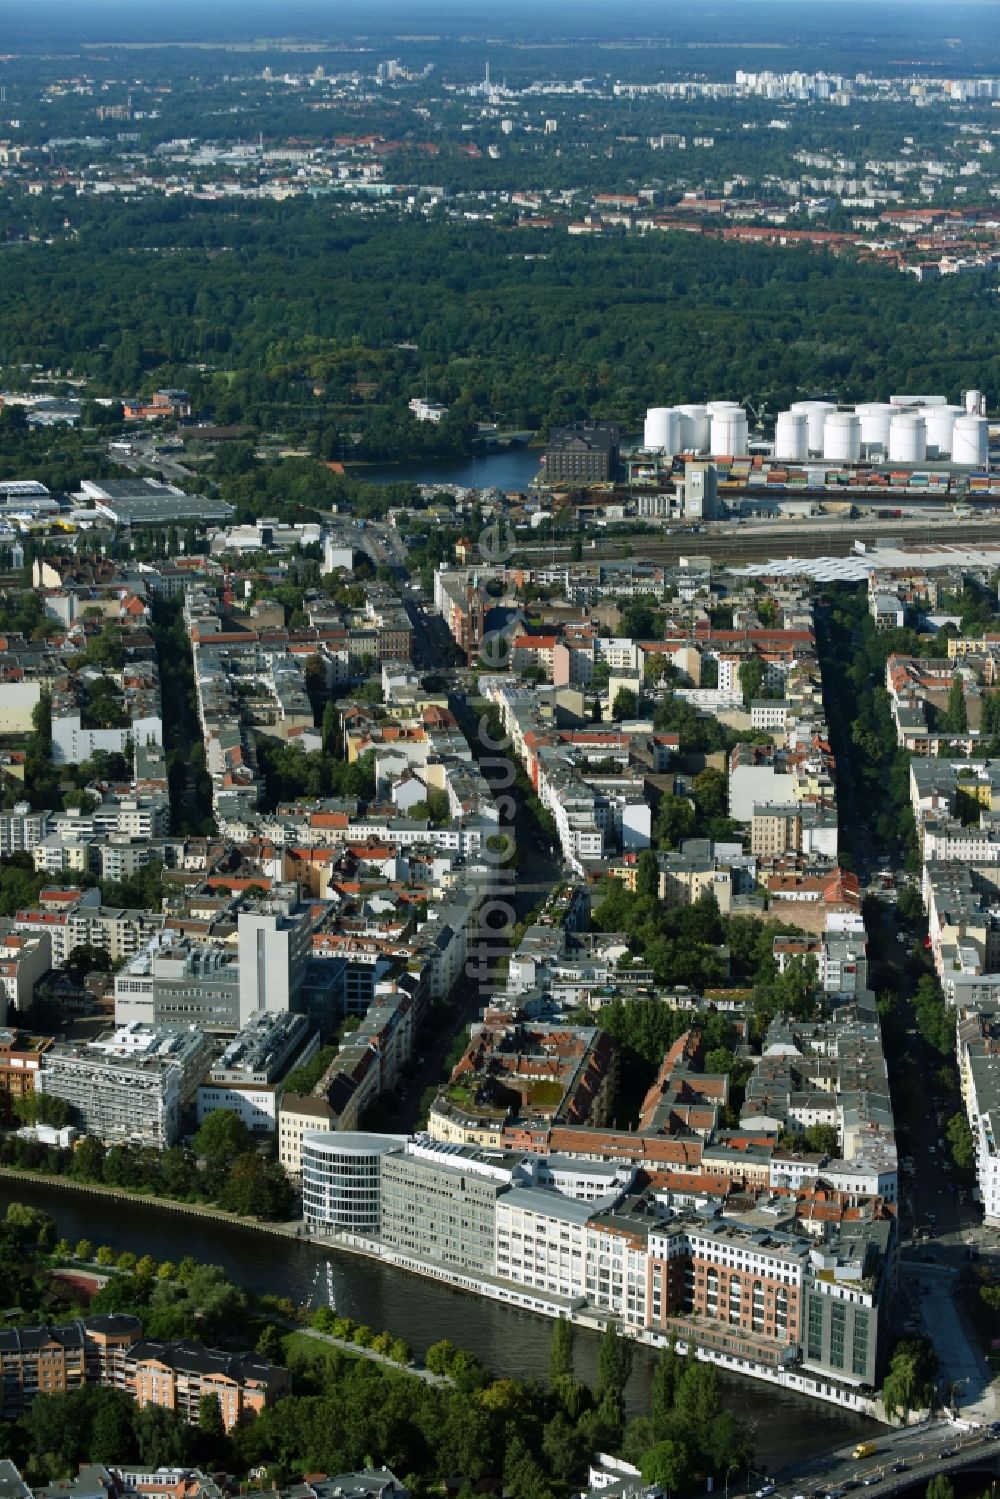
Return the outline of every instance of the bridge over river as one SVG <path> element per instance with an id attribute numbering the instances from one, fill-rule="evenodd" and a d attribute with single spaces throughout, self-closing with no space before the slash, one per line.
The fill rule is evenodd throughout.
<path id="1" fill-rule="evenodd" d="M 815 1496 L 845 1495 L 854 1489 L 878 1488 L 879 1497 L 900 1494 L 918 1486 L 923 1488 L 933 1476 L 981 1472 L 990 1483 L 1000 1476 L 1000 1424 L 967 1429 L 965 1423 L 934 1419 L 917 1426 L 871 1438 L 876 1450 L 860 1460 L 854 1458 L 851 1446 L 825 1452 L 812 1459 L 776 1468 L 769 1481 L 763 1473 L 746 1475 L 752 1481 L 735 1492 L 754 1495 L 770 1483 L 775 1484 L 772 1499 L 811 1499 Z"/>

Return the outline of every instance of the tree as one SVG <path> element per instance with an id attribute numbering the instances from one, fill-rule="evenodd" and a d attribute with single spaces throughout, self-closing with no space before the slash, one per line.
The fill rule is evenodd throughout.
<path id="1" fill-rule="evenodd" d="M 648 1450 L 643 1456 L 640 1469 L 644 1483 L 659 1486 L 669 1492 L 685 1488 L 689 1481 L 691 1473 L 691 1460 L 687 1449 L 682 1442 L 671 1439 L 664 1439 Z"/>
<path id="2" fill-rule="evenodd" d="M 760 697 L 765 675 L 765 669 L 764 664 L 760 657 L 754 655 L 741 662 L 738 674 L 743 697 L 745 711 L 749 712 L 752 702 Z"/>
<path id="3" fill-rule="evenodd" d="M 964 1173 L 971 1173 L 975 1165 L 975 1148 L 972 1133 L 966 1117 L 963 1113 L 957 1112 L 949 1120 L 945 1129 L 945 1136 L 951 1148 L 952 1158 L 956 1167 Z"/>
<path id="4" fill-rule="evenodd" d="M 203 1438 L 218 1441 L 225 1437 L 225 1426 L 218 1394 L 213 1393 L 202 1394 L 199 1400 L 197 1425 Z"/>
<path id="5" fill-rule="evenodd" d="M 639 854 L 636 862 L 635 893 L 638 898 L 648 897 L 656 900 L 659 895 L 659 866 L 655 852 L 651 849 L 642 849 Z"/>
<path id="6" fill-rule="evenodd" d="M 195 1135 L 192 1143 L 196 1154 L 211 1161 L 231 1159 L 248 1150 L 252 1143 L 250 1133 L 243 1121 L 237 1114 L 229 1110 L 219 1109 L 211 1112 Z"/>
<path id="7" fill-rule="evenodd" d="M 658 846 L 666 850 L 676 849 L 683 839 L 692 835 L 695 827 L 695 811 L 686 797 L 675 795 L 664 795 L 659 801 L 653 826 L 653 834 Z"/>
<path id="8" fill-rule="evenodd" d="M 441 1375 L 447 1375 L 451 1372 L 457 1351 L 451 1340 L 443 1339 L 427 1347 L 424 1363 L 428 1371 Z"/>
<path id="9" fill-rule="evenodd" d="M 186 1462 L 192 1447 L 191 1430 L 176 1413 L 163 1406 L 150 1404 L 136 1410 L 133 1419 L 140 1460 L 145 1468 L 180 1466 Z"/>
<path id="10" fill-rule="evenodd" d="M 623 687 L 617 691 L 612 707 L 612 718 L 617 721 L 634 719 L 637 715 L 639 702 L 636 692 L 631 689 Z"/>
<path id="11" fill-rule="evenodd" d="M 74 1251 L 75 1258 L 85 1262 L 89 1262 L 93 1259 L 94 1247 L 91 1240 L 82 1237 L 76 1244 Z"/>
<path id="12" fill-rule="evenodd" d="M 950 687 L 947 708 L 940 717 L 939 726 L 943 731 L 953 734 L 963 734 L 968 728 L 968 715 L 961 675 L 956 674 L 953 678 Z"/>
<path id="13" fill-rule="evenodd" d="M 671 1338 L 670 1343 L 659 1352 L 653 1375 L 650 1400 L 650 1412 L 655 1428 L 659 1431 L 664 1430 L 671 1415 L 678 1385 L 684 1366 L 684 1361 L 677 1352 L 675 1339 Z"/>
<path id="14" fill-rule="evenodd" d="M 692 788 L 699 813 L 706 819 L 725 816 L 728 808 L 728 781 L 723 772 L 709 766 L 695 776 L 692 783 Z"/>
<path id="15" fill-rule="evenodd" d="M 280 1365 L 285 1363 L 285 1352 L 283 1339 L 276 1326 L 269 1323 L 262 1331 L 257 1341 L 255 1352 L 270 1363 Z"/>
<path id="16" fill-rule="evenodd" d="M 618 1405 L 623 1407 L 625 1388 L 631 1374 L 634 1357 L 634 1342 L 622 1332 L 617 1322 L 612 1320 L 608 1322 L 601 1339 L 598 1364 L 598 1395 L 601 1400 L 610 1396 Z"/>
<path id="17" fill-rule="evenodd" d="M 933 1402 L 935 1394 L 934 1378 L 938 1367 L 937 1356 L 929 1339 L 922 1337 L 903 1338 L 896 1343 L 882 1387 L 882 1398 L 886 1413 L 890 1418 L 898 1414 L 905 1417 L 909 1412 L 927 1407 Z"/>
<path id="18" fill-rule="evenodd" d="M 573 1356 L 575 1332 L 574 1325 L 568 1318 L 560 1317 L 555 1321 L 550 1348 L 549 1380 L 554 1386 L 560 1379 L 573 1379 Z"/>
<path id="19" fill-rule="evenodd" d="M 925 1499 L 954 1499 L 954 1486 L 945 1474 L 934 1474 L 928 1482 L 926 1489 Z"/>

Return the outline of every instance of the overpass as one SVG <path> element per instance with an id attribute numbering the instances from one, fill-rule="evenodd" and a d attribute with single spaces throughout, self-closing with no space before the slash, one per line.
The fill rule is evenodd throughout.
<path id="1" fill-rule="evenodd" d="M 963 1432 L 951 1422 L 935 1421 L 897 1431 L 885 1431 L 871 1438 L 877 1450 L 866 1458 L 855 1461 L 850 1447 L 777 1471 L 773 1478 L 777 1490 L 772 1499 L 789 1499 L 878 1486 L 880 1496 L 902 1495 L 916 1486 L 924 1487 L 936 1473 L 947 1476 L 974 1471 L 984 1472 L 991 1480 L 1000 1477 L 1000 1427 L 987 1426 Z"/>

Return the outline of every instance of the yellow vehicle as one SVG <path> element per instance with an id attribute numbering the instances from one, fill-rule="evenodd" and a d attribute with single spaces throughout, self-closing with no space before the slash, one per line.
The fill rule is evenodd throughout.
<path id="1" fill-rule="evenodd" d="M 866 1458 L 872 1455 L 877 1451 L 877 1447 L 876 1443 L 872 1441 L 858 1443 L 853 1450 L 852 1456 L 856 1460 Z"/>

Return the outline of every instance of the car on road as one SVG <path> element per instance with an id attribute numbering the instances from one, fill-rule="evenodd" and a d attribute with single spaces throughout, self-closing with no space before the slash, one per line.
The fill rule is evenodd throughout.
<path id="1" fill-rule="evenodd" d="M 864 1486 L 869 1487 L 877 1485 L 882 1482 L 882 1475 L 879 1473 L 873 1473 L 864 1477 L 862 1481 Z"/>
<path id="2" fill-rule="evenodd" d="M 938 1454 L 938 1459 L 946 1459 L 957 1455 L 957 1449 L 949 1447 L 945 1447 L 940 1450 Z"/>
<path id="3" fill-rule="evenodd" d="M 900 1459 L 892 1464 L 891 1471 L 895 1473 L 904 1472 L 907 1470 L 907 1465 L 904 1459 Z"/>
<path id="4" fill-rule="evenodd" d="M 844 1499 L 845 1491 L 843 1488 L 835 1488 L 824 1491 L 823 1499 Z"/>
<path id="5" fill-rule="evenodd" d="M 855 1490 L 861 1485 L 857 1479 L 846 1479 L 841 1486 L 844 1492 Z"/>
<path id="6" fill-rule="evenodd" d="M 767 1482 L 756 1491 L 755 1499 L 769 1499 L 775 1492 L 775 1484 Z"/>

